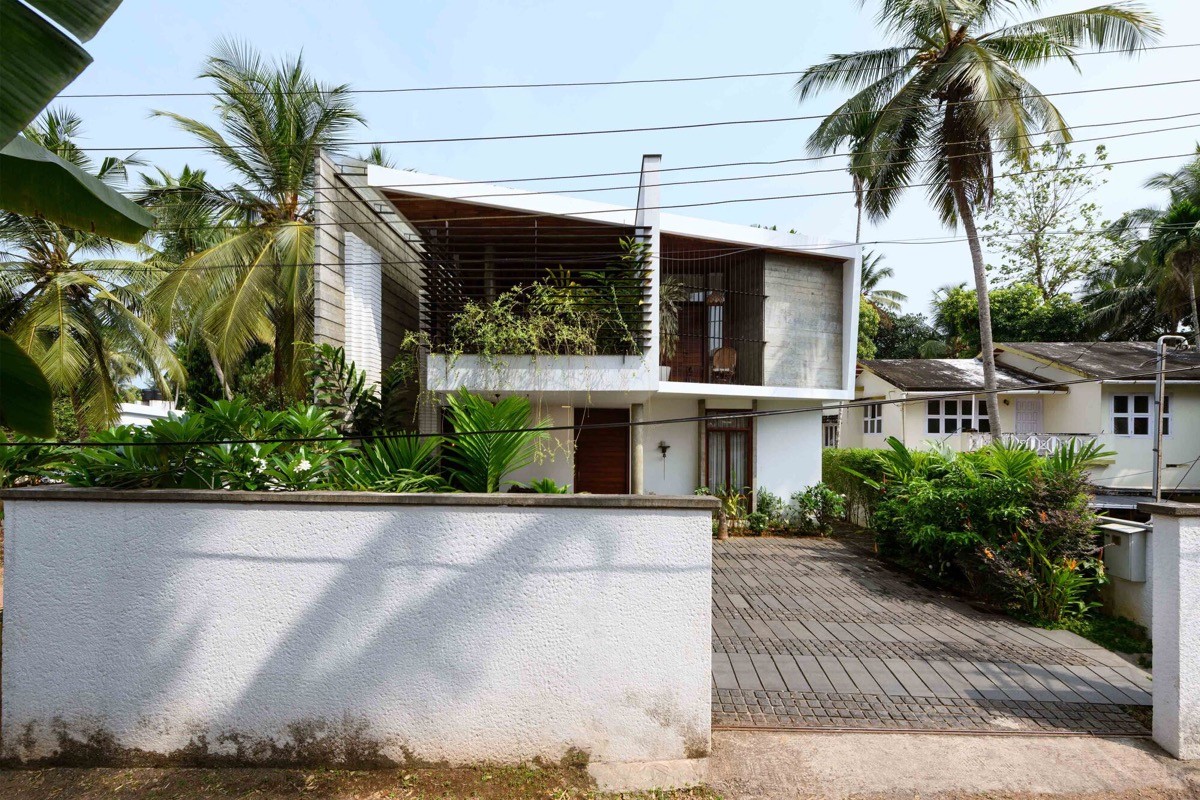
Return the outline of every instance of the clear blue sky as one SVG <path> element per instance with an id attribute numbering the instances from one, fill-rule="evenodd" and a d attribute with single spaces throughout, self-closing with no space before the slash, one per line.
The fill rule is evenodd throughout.
<path id="1" fill-rule="evenodd" d="M 207 87 L 194 78 L 213 42 L 223 34 L 242 37 L 272 57 L 302 50 L 311 72 L 324 81 L 348 83 L 357 88 L 559 80 L 597 80 L 801 69 L 831 53 L 870 48 L 883 42 L 873 23 L 874 3 L 761 2 L 563 2 L 559 0 L 452 0 L 433 4 L 382 0 L 219 0 L 183 3 L 127 0 L 89 47 L 96 61 L 66 92 L 197 91 Z M 787 77 L 685 84 L 358 96 L 369 127 L 354 138 L 376 140 L 638 126 L 821 113 L 832 109 L 839 97 L 827 95 L 798 108 Z M 802 157 L 811 121 L 765 125 L 534 141 L 440 144 L 388 148 L 398 165 L 467 180 L 636 169 L 642 152 L 661 152 L 666 166 Z M 162 108 L 212 120 L 207 98 L 61 100 L 85 117 L 89 146 L 134 146 L 192 144 L 165 120 L 149 118 L 149 108 Z M 1034 73 L 1035 83 L 1046 92 L 1200 77 L 1199 48 L 1147 53 L 1134 61 L 1110 55 L 1081 58 L 1082 76 L 1061 65 Z M 732 222 L 758 223 L 841 239 L 853 239 L 855 215 L 849 195 L 716 206 L 683 212 Z M 1149 90 L 1062 97 L 1058 102 L 1069 123 L 1076 125 L 1200 111 L 1200 83 Z M 932 289 L 971 278 L 965 243 L 934 246 L 881 245 L 913 310 L 925 310 Z M 664 188 L 664 204 L 848 189 L 844 174 L 826 174 Z M 1111 140 L 1110 161 L 1189 152 L 1200 137 L 1200 117 L 1079 132 L 1079 138 L 1195 123 L 1193 129 Z M 1098 198 L 1108 216 L 1156 200 L 1141 184 L 1149 173 L 1179 165 L 1178 159 L 1115 167 Z M 866 240 L 944 235 L 919 190 L 914 190 L 892 219 L 863 233 Z M 1164 43 L 1200 42 L 1200 5 L 1193 0 L 1150 0 L 1168 30 Z M 203 153 L 146 153 L 152 161 L 175 170 L 184 163 L 213 168 Z M 684 173 L 680 176 L 742 175 L 839 165 L 833 159 L 825 164 Z M 555 183 L 565 193 L 584 186 L 623 185 L 624 178 Z M 586 195 L 616 203 L 632 203 L 633 189 Z M 1048 13 L 1095 4 L 1055 0 L 1045 4 Z"/>

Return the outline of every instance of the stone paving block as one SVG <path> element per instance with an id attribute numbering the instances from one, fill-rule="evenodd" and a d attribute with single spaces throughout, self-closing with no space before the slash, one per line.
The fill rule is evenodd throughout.
<path id="1" fill-rule="evenodd" d="M 852 539 L 744 539 L 714 545 L 714 724 L 789 728 L 1006 732 L 1078 732 L 1144 736 L 1145 726 L 1129 709 L 1149 702 L 1150 675 L 1115 655 L 1062 631 L 1046 631 L 972 608 L 961 601 L 923 588 L 873 557 L 869 547 Z"/>

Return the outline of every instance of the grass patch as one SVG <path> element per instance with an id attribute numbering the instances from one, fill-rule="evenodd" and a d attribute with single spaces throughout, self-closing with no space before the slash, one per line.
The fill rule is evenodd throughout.
<path id="1" fill-rule="evenodd" d="M 1151 643 L 1144 627 L 1124 617 L 1114 617 L 1098 614 L 1091 614 L 1081 618 L 1061 621 L 1057 623 L 1034 621 L 1041 627 L 1049 629 L 1062 629 L 1071 631 L 1111 651 L 1130 654 L 1151 654 Z"/>
<path id="2" fill-rule="evenodd" d="M 717 795 L 704 788 L 616 795 L 600 794 L 590 788 L 586 770 L 577 766 L 528 764 L 516 766 L 487 765 L 459 768 L 427 768 L 359 771 L 343 770 L 146 768 L 59 768 L 0 770 L 0 796 L 10 800 L 97 800 L 115 798 L 122 800 L 209 800 L 214 798 L 256 800 L 388 800 L 392 798 L 460 800 L 594 800 L 619 797 L 628 800 L 721 800 Z"/>

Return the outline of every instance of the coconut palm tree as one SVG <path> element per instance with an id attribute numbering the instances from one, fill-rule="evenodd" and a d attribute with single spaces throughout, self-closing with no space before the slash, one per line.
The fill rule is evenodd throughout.
<path id="1" fill-rule="evenodd" d="M 1171 202 L 1163 209 L 1148 207 L 1126 213 L 1110 230 L 1127 241 L 1128 254 L 1122 267 L 1122 277 L 1134 278 L 1134 287 L 1140 286 L 1143 291 L 1121 295 L 1111 294 L 1093 298 L 1111 319 L 1117 311 L 1127 314 L 1138 313 L 1130 304 L 1136 297 L 1149 303 L 1146 311 L 1153 309 L 1179 321 L 1188 319 L 1195 345 L 1200 349 L 1200 305 L 1197 298 L 1197 281 L 1200 271 L 1200 200 L 1185 196 L 1181 189 L 1172 190 Z"/>
<path id="2" fill-rule="evenodd" d="M 166 111 L 155 111 L 195 137 L 238 178 L 228 188 L 211 188 L 205 198 L 227 227 L 219 242 L 187 258 L 155 290 L 153 300 L 165 314 L 184 305 L 203 309 L 202 331 L 229 380 L 247 352 L 259 342 L 273 347 L 273 384 L 278 396 L 302 396 L 306 371 L 297 345 L 311 339 L 313 242 L 312 205 L 317 153 L 322 149 L 336 151 L 348 128 L 364 121 L 354 108 L 347 85 L 323 85 L 308 75 L 301 57 L 271 65 L 248 46 L 232 41 L 221 41 L 200 76 L 214 82 L 219 129 L 189 117 Z"/>
<path id="3" fill-rule="evenodd" d="M 153 268 L 126 256 L 122 246 L 113 240 L 37 218 L 6 212 L 0 214 L 0 329 L 11 335 L 38 364 L 56 395 L 69 398 L 80 430 L 86 432 L 118 421 L 122 379 L 141 370 L 162 384 L 164 371 L 181 381 L 184 373 L 163 337 L 154 329 L 143 300 L 148 282 L 157 278 Z M 80 118 L 67 110 L 50 109 L 23 133 L 26 139 L 111 185 L 123 185 L 131 159 L 106 158 L 97 168 L 75 142 L 83 127 Z"/>
<path id="4" fill-rule="evenodd" d="M 873 117 L 873 126 L 857 144 L 858 151 L 874 154 L 866 206 L 883 217 L 893 209 L 904 189 L 920 180 L 940 218 L 948 227 L 961 224 L 968 241 L 978 296 L 985 389 L 997 389 L 985 262 L 975 221 L 976 211 L 988 204 L 993 190 L 994 156 L 999 153 L 1027 165 L 1032 134 L 1044 131 L 1055 143 L 1070 140 L 1069 129 L 1056 106 L 1022 75 L 1022 70 L 1061 58 L 1075 66 L 1074 54 L 1082 46 L 1132 53 L 1157 38 L 1161 30 L 1156 18 L 1137 4 L 1121 2 L 1080 11 L 991 27 L 1018 7 L 1036 11 L 1043 5 L 1042 0 L 882 0 L 877 21 L 896 42 L 884 48 L 834 56 L 806 70 L 794 85 L 801 102 L 830 88 L 855 92 L 819 125 L 807 142 L 811 152 L 832 154 L 856 141 L 856 122 L 863 114 Z M 988 404 L 992 434 L 1001 432 L 996 404 Z"/>
<path id="5" fill-rule="evenodd" d="M 156 174 L 143 174 L 141 191 L 137 198 L 138 202 L 153 211 L 158 219 L 152 236 L 157 248 L 149 260 L 167 273 L 178 270 L 181 264 L 222 242 L 225 238 L 238 232 L 238 225 L 223 216 L 223 204 L 213 201 L 220 193 L 208 182 L 205 171 L 185 165 L 177 176 L 159 167 Z M 175 295 L 176 307 L 161 315 L 164 320 L 171 320 L 171 333 L 188 348 L 201 347 L 207 355 L 225 399 L 233 399 L 233 391 L 221 362 L 215 354 L 215 346 L 206 337 L 204 305 L 190 305 L 185 294 Z"/>
<path id="6" fill-rule="evenodd" d="M 902 303 L 907 300 L 907 295 L 898 291 L 879 288 L 882 281 L 896 277 L 892 267 L 883 266 L 884 254 L 867 250 L 863 255 L 861 267 L 860 289 L 862 302 L 873 307 L 884 321 L 901 310 Z"/>

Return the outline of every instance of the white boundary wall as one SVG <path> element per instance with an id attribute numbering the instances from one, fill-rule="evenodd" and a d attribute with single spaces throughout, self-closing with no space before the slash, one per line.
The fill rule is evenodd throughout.
<path id="1" fill-rule="evenodd" d="M 710 749 L 711 498 L 498 495 L 373 495 L 362 493 L 119 492 L 55 488 L 6 491 L 3 735 L 5 757 L 30 760 L 56 753 L 58 732 L 80 742 L 99 732 L 120 746 L 169 755 L 187 747 L 214 755 L 232 752 L 235 736 L 247 753 L 298 754 L 333 762 L 416 758 L 460 763 L 561 757 L 575 747 L 599 763 L 701 759 Z"/>
<path id="2" fill-rule="evenodd" d="M 1154 665 L 1153 704 L 1153 736 L 1155 741 L 1176 758 L 1190 760 L 1200 759 L 1200 504 L 1158 502 L 1139 504 L 1138 509 L 1152 514 L 1155 541 L 1151 563 L 1152 581 Z"/>

